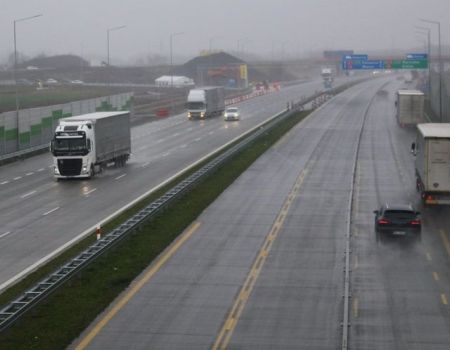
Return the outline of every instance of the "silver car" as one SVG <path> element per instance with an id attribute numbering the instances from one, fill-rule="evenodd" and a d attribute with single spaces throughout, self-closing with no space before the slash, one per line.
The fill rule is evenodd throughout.
<path id="1" fill-rule="evenodd" d="M 238 108 L 236 107 L 227 107 L 224 113 L 224 120 L 226 121 L 235 120 L 239 120 L 240 118 L 240 113 Z"/>

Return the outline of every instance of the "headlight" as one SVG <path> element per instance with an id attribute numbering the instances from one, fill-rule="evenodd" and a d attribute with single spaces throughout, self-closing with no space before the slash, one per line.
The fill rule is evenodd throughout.
<path id="1" fill-rule="evenodd" d="M 54 174 L 56 175 L 60 175 L 60 174 L 59 170 L 57 166 L 54 166 Z"/>

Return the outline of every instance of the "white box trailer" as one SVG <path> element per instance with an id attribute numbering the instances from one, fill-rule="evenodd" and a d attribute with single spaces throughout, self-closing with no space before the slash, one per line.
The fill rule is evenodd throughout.
<path id="1" fill-rule="evenodd" d="M 198 89 L 190 89 L 187 100 L 188 118 L 191 119 L 199 118 L 202 119 L 212 116 L 217 115 L 221 115 L 225 109 L 225 93 L 223 87 L 206 87 Z"/>
<path id="2" fill-rule="evenodd" d="M 424 204 L 450 204 L 450 123 L 426 123 L 417 125 L 417 137 L 416 141 L 412 146 L 412 150 L 416 156 L 415 163 L 416 183 L 417 189 L 420 193 Z"/>
<path id="3" fill-rule="evenodd" d="M 126 111 L 119 112 L 99 112 L 70 117 L 61 119 L 58 126 L 56 128 L 50 149 L 54 160 L 54 175 L 57 179 L 64 178 L 89 178 L 106 168 L 107 164 L 113 162 L 118 166 L 124 166 L 131 153 L 130 112 Z"/>
<path id="4" fill-rule="evenodd" d="M 402 126 L 414 125 L 425 122 L 424 115 L 424 93 L 418 90 L 398 90 L 396 94 L 396 108 L 397 106 L 396 116 L 398 123 Z"/>

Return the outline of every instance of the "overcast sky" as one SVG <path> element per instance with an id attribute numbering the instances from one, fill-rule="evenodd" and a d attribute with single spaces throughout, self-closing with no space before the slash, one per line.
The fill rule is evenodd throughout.
<path id="1" fill-rule="evenodd" d="M 423 37 L 415 33 L 414 25 L 431 26 L 433 35 L 432 41 L 437 43 L 437 26 L 420 22 L 418 18 L 425 18 L 441 22 L 442 44 L 448 44 L 450 39 L 450 0 L 245 0 L 1 0 L 0 29 L 1 61 L 13 50 L 13 20 L 42 13 L 41 17 L 17 23 L 17 50 L 31 56 L 42 53 L 47 55 L 69 53 L 86 56 L 106 57 L 106 36 L 107 28 L 125 25 L 125 28 L 110 33 L 110 44 L 111 62 L 133 60 L 140 55 L 155 54 L 169 55 L 170 50 L 169 39 L 171 33 L 184 32 L 172 38 L 174 56 L 182 53 L 186 56 L 197 54 L 211 45 L 212 49 L 237 50 L 238 46 L 246 51 L 280 55 L 284 49 L 285 55 L 306 55 L 312 52 L 327 49 L 352 49 L 359 53 L 374 49 L 398 49 L 422 46 Z"/>

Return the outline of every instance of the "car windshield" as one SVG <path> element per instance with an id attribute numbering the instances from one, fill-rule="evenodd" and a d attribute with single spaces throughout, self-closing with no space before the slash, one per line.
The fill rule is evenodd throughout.
<path id="1" fill-rule="evenodd" d="M 238 109 L 236 108 L 230 108 L 226 110 L 226 112 L 233 113 L 239 112 L 238 111 Z"/>
<path id="2" fill-rule="evenodd" d="M 389 210 L 384 212 L 384 217 L 387 219 L 395 221 L 395 220 L 406 221 L 414 220 L 416 218 L 416 214 L 414 212 L 406 210 Z"/>

